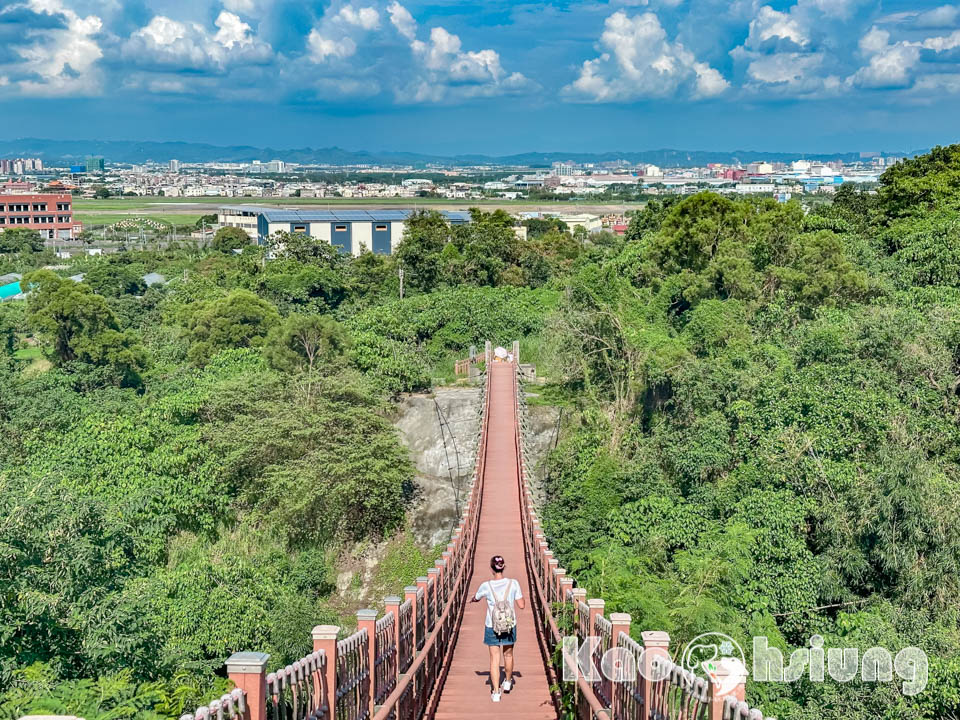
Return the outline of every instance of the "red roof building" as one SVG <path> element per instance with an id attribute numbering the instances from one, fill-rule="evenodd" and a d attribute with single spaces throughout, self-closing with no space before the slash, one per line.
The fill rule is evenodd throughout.
<path id="1" fill-rule="evenodd" d="M 69 194 L 0 194 L 0 232 L 9 229 L 26 229 L 38 231 L 44 240 L 59 240 L 75 239 L 82 230 L 82 224 L 73 220 L 73 197 Z"/>

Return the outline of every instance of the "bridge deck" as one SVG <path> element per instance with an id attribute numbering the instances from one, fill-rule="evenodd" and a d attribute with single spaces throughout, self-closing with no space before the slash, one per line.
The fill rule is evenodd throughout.
<path id="1" fill-rule="evenodd" d="M 555 719 L 556 715 L 538 642 L 529 598 L 530 584 L 524 558 L 515 429 L 517 421 L 514 410 L 513 385 L 513 364 L 496 364 L 489 365 L 490 379 L 489 428 L 482 503 L 475 557 L 475 570 L 469 586 L 471 598 L 481 583 L 490 578 L 489 558 L 500 553 L 506 560 L 506 575 L 518 579 L 526 599 L 526 610 L 518 610 L 517 643 L 515 647 L 515 686 L 510 694 L 504 694 L 500 703 L 492 703 L 490 695 L 488 649 L 482 643 L 486 606 L 485 602 L 467 604 L 446 680 L 437 706 L 436 719 L 485 718 Z"/>

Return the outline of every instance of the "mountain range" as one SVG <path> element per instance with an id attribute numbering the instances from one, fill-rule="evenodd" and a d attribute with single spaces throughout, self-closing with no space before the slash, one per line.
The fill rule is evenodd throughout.
<path id="1" fill-rule="evenodd" d="M 621 160 L 631 164 L 645 163 L 666 167 L 702 166 L 712 163 L 727 164 L 754 162 L 787 162 L 801 158 L 816 162 L 838 161 L 853 162 L 862 158 L 861 152 L 820 153 L 747 151 L 714 151 L 663 149 L 639 151 L 615 151 L 599 153 L 555 152 L 531 152 L 500 156 L 469 154 L 449 156 L 404 152 L 389 152 L 351 151 L 336 147 L 320 148 L 275 149 L 250 146 L 217 146 L 203 143 L 101 140 L 93 141 L 24 138 L 15 140 L 0 140 L 0 158 L 39 157 L 49 164 L 81 164 L 87 156 L 102 156 L 108 163 L 141 164 L 151 161 L 164 162 L 175 159 L 185 162 L 241 162 L 281 160 L 294 163 L 339 166 L 358 165 L 405 166 L 424 167 L 428 165 L 458 166 L 473 165 L 491 165 L 507 167 L 548 167 L 554 162 L 595 163 Z M 914 155 L 927 151 L 919 150 L 906 153 L 875 153 L 884 156 Z"/>

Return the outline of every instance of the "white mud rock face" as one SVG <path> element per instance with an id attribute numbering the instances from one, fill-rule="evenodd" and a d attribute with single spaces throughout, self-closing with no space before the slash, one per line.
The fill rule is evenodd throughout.
<path id="1" fill-rule="evenodd" d="M 447 542 L 460 516 L 475 464 L 480 423 L 481 394 L 478 388 L 438 388 L 434 393 L 408 396 L 399 403 L 396 425 L 416 467 L 414 500 L 408 512 L 410 527 L 416 542 L 424 548 L 431 548 Z M 528 451 L 528 464 L 536 498 L 540 501 L 544 458 L 555 444 L 559 409 L 551 407 L 534 406 L 529 408 L 525 439 Z"/>
<path id="2" fill-rule="evenodd" d="M 480 391 L 476 388 L 437 389 L 434 393 L 408 396 L 399 405 L 396 426 L 416 468 L 414 501 L 408 512 L 411 530 L 417 543 L 424 547 L 432 547 L 447 542 L 462 510 L 464 497 L 468 490 L 476 459 L 480 421 Z"/>

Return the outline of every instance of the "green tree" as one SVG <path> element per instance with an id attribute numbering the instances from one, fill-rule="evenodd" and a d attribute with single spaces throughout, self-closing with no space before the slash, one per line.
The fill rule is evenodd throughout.
<path id="1" fill-rule="evenodd" d="M 218 229 L 213 239 L 211 246 L 214 251 L 225 253 L 230 253 L 237 249 L 241 249 L 251 243 L 250 237 L 245 231 L 240 228 L 234 227 L 223 227 Z"/>
<path id="2" fill-rule="evenodd" d="M 451 230 L 444 216 L 436 211 L 416 211 L 408 218 L 404 228 L 403 237 L 395 252 L 398 264 L 403 268 L 405 275 L 405 284 L 409 288 L 427 292 L 437 287 L 441 279 L 441 253 L 451 237 Z"/>
<path id="3" fill-rule="evenodd" d="M 139 373 L 146 365 L 146 355 L 141 345 L 132 335 L 120 331 L 117 320 L 103 297 L 94 293 L 88 285 L 59 277 L 50 271 L 42 270 L 27 274 L 22 281 L 31 289 L 28 305 L 28 323 L 51 349 L 55 362 L 64 365 L 75 361 L 92 365 L 112 368 L 124 385 L 136 385 L 140 383 Z"/>
<path id="4" fill-rule="evenodd" d="M 222 350 L 233 348 L 260 347 L 271 328 L 279 322 L 280 317 L 274 305 L 246 290 L 236 289 L 224 297 L 215 300 L 195 302 L 187 311 L 186 324 L 191 341 L 188 357 L 193 363 L 201 365 L 206 364 L 215 355 Z"/>
<path id="5" fill-rule="evenodd" d="M 282 371 L 303 373 L 306 377 L 306 394 L 308 403 L 312 400 L 315 374 L 318 370 L 342 356 L 349 346 L 349 339 L 343 328 L 329 316 L 292 314 L 270 330 L 264 344 L 264 354 L 270 364 L 275 368 Z"/>
<path id="6" fill-rule="evenodd" d="M 7 229 L 0 233 L 0 253 L 4 254 L 24 252 L 41 252 L 44 248 L 44 242 L 38 231 L 19 228 L 14 229 Z"/>
<path id="7" fill-rule="evenodd" d="M 0 304 L 0 354 L 12 355 L 16 348 L 18 335 L 26 333 L 27 329 L 25 311 L 22 303 Z"/>
<path id="8" fill-rule="evenodd" d="M 93 288 L 96 293 L 105 297 L 119 297 L 123 295 L 133 295 L 142 294 L 146 289 L 146 285 L 139 271 L 134 266 L 107 261 L 96 264 L 85 274 L 83 282 Z"/>
<path id="9" fill-rule="evenodd" d="M 457 226 L 453 229 L 453 243 L 459 252 L 459 256 L 451 263 L 448 257 L 447 262 L 458 269 L 457 276 L 450 278 L 447 282 L 452 285 L 459 281 L 477 285 L 497 286 L 501 283 L 502 275 L 507 268 L 519 262 L 520 244 L 513 226 L 514 222 L 510 215 L 500 209 L 491 213 L 474 208 L 471 212 L 471 223 Z M 441 259 L 445 256 L 441 250 Z"/>

